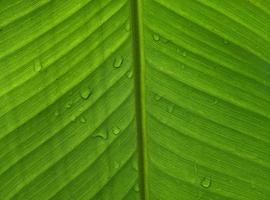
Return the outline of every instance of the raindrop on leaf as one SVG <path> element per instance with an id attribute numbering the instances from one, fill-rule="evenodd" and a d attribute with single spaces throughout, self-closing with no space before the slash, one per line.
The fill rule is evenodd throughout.
<path id="1" fill-rule="evenodd" d="M 160 36 L 157 34 L 153 34 L 153 40 L 155 41 L 159 41 L 160 40 Z"/>
<path id="2" fill-rule="evenodd" d="M 112 132 L 114 135 L 118 135 L 120 132 L 120 128 L 118 127 L 114 127 L 112 131 Z"/>
<path id="3" fill-rule="evenodd" d="M 122 65 L 123 61 L 123 57 L 122 56 L 118 56 L 114 59 L 113 66 L 114 68 L 118 68 Z"/>
<path id="4" fill-rule="evenodd" d="M 85 88 L 81 90 L 80 95 L 82 99 L 86 100 L 90 97 L 92 93 L 90 89 L 89 88 Z"/>
<path id="5" fill-rule="evenodd" d="M 98 138 L 105 139 L 105 141 L 108 137 L 108 135 L 107 131 L 100 131 L 95 133 L 94 132 L 93 136 Z"/>
<path id="6" fill-rule="evenodd" d="M 36 59 L 34 62 L 34 71 L 36 72 L 40 72 L 42 68 L 42 67 L 41 63 L 39 59 Z"/>
<path id="7" fill-rule="evenodd" d="M 211 178 L 209 177 L 204 177 L 201 181 L 200 185 L 204 188 L 209 188 L 211 185 Z"/>

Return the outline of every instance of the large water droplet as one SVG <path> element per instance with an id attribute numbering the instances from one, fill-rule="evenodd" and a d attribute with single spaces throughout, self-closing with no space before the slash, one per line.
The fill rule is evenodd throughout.
<path id="1" fill-rule="evenodd" d="M 41 63 L 39 59 L 36 59 L 34 62 L 34 71 L 36 72 L 40 72 L 42 68 L 42 67 Z"/>
<path id="2" fill-rule="evenodd" d="M 119 127 L 115 127 L 112 129 L 112 133 L 115 135 L 118 135 L 120 132 L 120 128 Z"/>
<path id="3" fill-rule="evenodd" d="M 159 41 L 160 40 L 160 36 L 157 34 L 153 34 L 153 40 L 155 41 Z"/>
<path id="4" fill-rule="evenodd" d="M 211 185 L 211 178 L 209 177 L 204 177 L 201 181 L 200 185 L 205 188 L 209 188 Z"/>
<path id="5" fill-rule="evenodd" d="M 88 88 L 83 88 L 80 93 L 81 98 L 85 100 L 86 100 L 90 97 L 92 93 L 90 89 Z"/>
<path id="6" fill-rule="evenodd" d="M 118 56 L 114 59 L 113 66 L 114 68 L 118 68 L 122 65 L 123 61 L 123 57 L 122 56 Z"/>
<path id="7" fill-rule="evenodd" d="M 99 138 L 103 139 L 107 139 L 108 137 L 108 135 L 107 131 L 100 131 L 95 133 L 94 132 L 93 136 Z"/>

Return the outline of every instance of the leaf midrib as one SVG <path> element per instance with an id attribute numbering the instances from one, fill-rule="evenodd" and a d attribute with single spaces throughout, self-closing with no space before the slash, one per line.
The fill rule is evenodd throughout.
<path id="1" fill-rule="evenodd" d="M 145 90 L 144 86 L 145 78 L 145 62 L 144 55 L 143 32 L 143 17 L 142 13 L 143 11 L 142 0 L 131 0 L 131 16 L 133 44 L 133 54 L 134 70 L 135 100 L 135 104 L 137 132 L 138 158 L 139 172 L 139 176 L 140 196 L 142 200 L 149 200 L 148 187 L 148 183 L 147 150 L 146 122 L 145 97 Z"/>

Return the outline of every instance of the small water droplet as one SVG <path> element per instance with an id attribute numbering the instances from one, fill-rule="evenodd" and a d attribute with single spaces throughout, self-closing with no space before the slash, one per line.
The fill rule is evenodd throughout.
<path id="1" fill-rule="evenodd" d="M 59 111 L 58 110 L 54 112 L 55 117 L 56 116 L 59 116 Z"/>
<path id="2" fill-rule="evenodd" d="M 120 132 L 120 128 L 119 127 L 115 127 L 112 129 L 112 133 L 115 135 L 118 135 Z"/>
<path id="3" fill-rule="evenodd" d="M 224 39 L 223 42 L 223 43 L 227 45 L 228 43 L 229 45 L 229 41 Z"/>
<path id="4" fill-rule="evenodd" d="M 161 96 L 157 94 L 155 96 L 155 100 L 159 101 L 161 98 Z"/>
<path id="5" fill-rule="evenodd" d="M 125 30 L 128 32 L 129 32 L 131 28 L 130 23 L 131 22 L 127 22 L 125 26 Z"/>
<path id="6" fill-rule="evenodd" d="M 175 106 L 171 105 L 169 106 L 168 107 L 168 112 L 171 113 L 173 112 L 174 107 Z"/>
<path id="7" fill-rule="evenodd" d="M 204 177 L 201 181 L 200 185 L 205 188 L 209 188 L 211 185 L 211 178 L 209 177 Z"/>
<path id="8" fill-rule="evenodd" d="M 117 169 L 120 167 L 120 163 L 116 161 L 114 163 L 114 168 Z"/>
<path id="9" fill-rule="evenodd" d="M 185 69 L 185 65 L 183 63 L 181 66 L 182 69 Z"/>
<path id="10" fill-rule="evenodd" d="M 122 56 L 118 56 L 114 59 L 113 66 L 114 68 L 118 68 L 122 65 L 123 61 L 123 57 Z"/>
<path id="11" fill-rule="evenodd" d="M 40 72 L 42 68 L 42 67 L 41 63 L 39 59 L 36 59 L 34 62 L 34 71 L 36 72 Z"/>
<path id="12" fill-rule="evenodd" d="M 90 89 L 88 88 L 83 88 L 80 93 L 81 98 L 85 100 L 86 100 L 90 97 L 92 93 Z"/>
<path id="13" fill-rule="evenodd" d="M 82 123 L 86 123 L 86 119 L 83 115 L 81 118 L 80 116 L 80 122 Z"/>
<path id="14" fill-rule="evenodd" d="M 76 121 L 76 116 L 74 115 L 71 116 L 71 121 L 74 122 Z"/>
<path id="15" fill-rule="evenodd" d="M 132 162 L 132 168 L 136 171 L 138 171 L 138 164 L 137 159 L 133 159 Z"/>
<path id="16" fill-rule="evenodd" d="M 133 71 L 128 71 L 127 73 L 127 77 L 130 78 L 134 77 L 133 76 Z"/>
<path id="17" fill-rule="evenodd" d="M 218 100 L 216 98 L 211 104 L 211 105 L 215 105 L 218 104 Z"/>
<path id="18" fill-rule="evenodd" d="M 153 34 L 153 40 L 155 41 L 159 41 L 160 40 L 160 36 L 157 34 Z"/>
<path id="19" fill-rule="evenodd" d="M 72 107 L 72 101 L 70 101 L 66 103 L 65 107 L 68 108 L 68 109 Z"/>
<path id="20" fill-rule="evenodd" d="M 186 57 L 187 54 L 186 51 L 183 51 L 182 54 L 183 57 Z"/>
<path id="21" fill-rule="evenodd" d="M 137 183 L 134 187 L 134 191 L 137 192 L 141 191 L 140 190 L 139 185 Z"/>
<path id="22" fill-rule="evenodd" d="M 100 131 L 95 133 L 94 132 L 93 136 L 98 138 L 105 139 L 105 141 L 108 137 L 108 135 L 107 131 Z"/>
<path id="23" fill-rule="evenodd" d="M 169 40 L 165 38 L 162 38 L 162 42 L 166 44 L 170 41 Z"/>

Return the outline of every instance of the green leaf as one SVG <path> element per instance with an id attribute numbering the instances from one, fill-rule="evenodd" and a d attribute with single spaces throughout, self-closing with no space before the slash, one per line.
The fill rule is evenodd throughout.
<path id="1" fill-rule="evenodd" d="M 0 200 L 45 200 L 49 199 L 62 200 L 92 199 L 99 200 L 137 200 L 270 200 L 270 3 L 266 0 L 46 0 L 0 0 Z"/>

